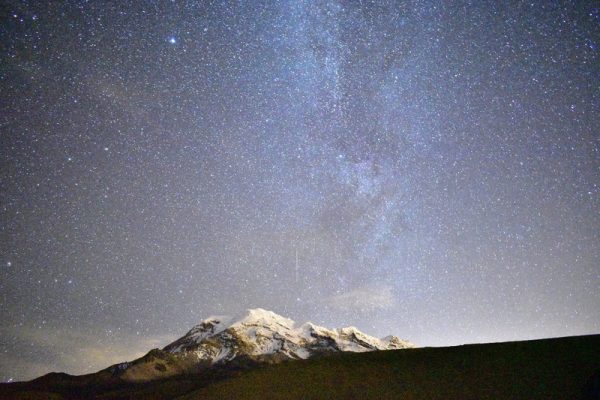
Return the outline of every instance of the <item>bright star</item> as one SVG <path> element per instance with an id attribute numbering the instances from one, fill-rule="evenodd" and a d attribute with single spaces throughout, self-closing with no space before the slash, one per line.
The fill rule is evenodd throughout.
<path id="1" fill-rule="evenodd" d="M 169 43 L 173 44 L 177 44 L 175 43 L 177 42 L 175 37 L 171 37 L 168 39 Z"/>

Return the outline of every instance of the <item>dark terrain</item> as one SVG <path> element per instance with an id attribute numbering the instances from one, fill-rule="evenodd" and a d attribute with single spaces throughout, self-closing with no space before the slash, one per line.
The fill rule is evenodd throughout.
<path id="1" fill-rule="evenodd" d="M 343 353 L 310 360 L 291 361 L 276 365 L 253 366 L 242 363 L 163 380 L 143 383 L 125 383 L 105 370 L 95 374 L 80 376 L 53 373 L 29 382 L 0 384 L 0 398 L 5 399 L 282 399 L 555 399 L 583 400 L 600 399 L 600 335 L 583 336 L 516 342 L 468 345 L 455 347 L 410 349 L 364 353 Z"/>

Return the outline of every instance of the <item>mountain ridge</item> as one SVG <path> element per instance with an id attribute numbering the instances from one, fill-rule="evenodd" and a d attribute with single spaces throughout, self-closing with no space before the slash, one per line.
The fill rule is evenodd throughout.
<path id="1" fill-rule="evenodd" d="M 236 363 L 219 364 L 195 374 L 181 374 L 170 378 L 135 382 L 122 380 L 106 371 L 74 377 L 63 373 L 52 373 L 28 382 L 0 383 L 0 398 L 20 400 L 85 400 L 92 399 L 115 400 L 127 399 L 146 400 L 274 399 L 371 399 L 375 400 L 400 398 L 454 400 L 510 399 L 547 400 L 600 400 L 600 334 L 589 335 L 443 347 L 428 347 L 393 351 L 349 352 L 336 352 L 327 357 L 318 357 L 273 365 L 261 365 L 257 368 L 231 368 Z"/>
<path id="2" fill-rule="evenodd" d="M 161 349 L 154 349 L 139 359 L 114 365 L 108 368 L 109 373 L 128 381 L 139 381 L 159 379 L 183 373 L 191 373 L 217 365 L 229 364 L 244 365 L 259 363 L 277 363 L 288 360 L 305 359 L 330 353 L 343 352 L 363 352 L 383 350 L 394 350 L 417 347 L 410 342 L 394 336 L 387 336 L 381 339 L 368 335 L 353 327 L 330 329 L 309 322 L 299 325 L 292 320 L 270 311 L 261 308 L 249 309 L 237 316 L 211 316 L 193 327 L 183 336 Z"/>

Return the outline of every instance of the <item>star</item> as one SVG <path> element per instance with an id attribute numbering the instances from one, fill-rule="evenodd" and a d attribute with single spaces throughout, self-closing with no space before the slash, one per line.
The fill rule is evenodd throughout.
<path id="1" fill-rule="evenodd" d="M 479 2 L 467 11 L 456 5 L 402 7 L 397 1 L 363 2 L 166 2 L 156 7 L 144 1 L 132 1 L 127 8 L 66 1 L 59 11 L 70 19 L 68 27 L 45 2 L 7 1 L 8 21 L 0 40 L 10 62 L 0 78 L 2 137 L 0 227 L 5 268 L 0 268 L 2 294 L 0 341 L 12 363 L 0 365 L 0 380 L 35 378 L 41 367 L 79 374 L 105 368 L 100 357 L 78 360 L 76 349 L 100 342 L 106 355 L 126 358 L 149 349 L 133 346 L 128 354 L 115 353 L 122 339 L 148 344 L 178 335 L 209 315 L 237 314 L 245 308 L 264 307 L 300 322 L 318 320 L 331 328 L 350 323 L 378 335 L 398 334 L 424 346 L 582 334 L 600 331 L 597 259 L 600 230 L 596 130 L 599 125 L 597 8 L 561 3 L 549 8 L 525 2 L 499 10 L 490 2 Z M 38 324 L 42 330 L 33 344 L 31 332 Z M 98 333 L 109 326 L 114 332 L 109 339 Z M 74 341 L 65 347 L 53 339 L 64 337 Z"/>

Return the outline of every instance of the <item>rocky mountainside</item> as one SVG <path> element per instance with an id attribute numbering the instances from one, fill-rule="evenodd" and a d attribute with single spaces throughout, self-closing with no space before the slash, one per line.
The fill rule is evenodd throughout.
<path id="1" fill-rule="evenodd" d="M 237 317 L 215 316 L 202 321 L 181 338 L 168 345 L 162 350 L 155 349 L 140 359 L 110 367 L 111 373 L 127 380 L 135 381 L 155 379 L 184 373 L 195 372 L 210 366 L 246 363 L 275 363 L 291 359 L 302 359 L 333 352 L 362 352 L 409 348 L 416 347 L 411 343 L 393 336 L 380 339 L 365 334 L 353 327 L 330 329 L 307 323 L 298 326 L 291 320 L 270 311 L 259 309 L 252 309 Z"/>
<path id="2" fill-rule="evenodd" d="M 130 375 L 125 379 L 108 370 L 81 376 L 73 376 L 62 373 L 52 373 L 29 382 L 0 383 L 0 400 L 87 400 L 92 399 L 115 400 L 131 399 L 140 400 L 211 400 L 234 399 L 238 400 L 271 399 L 359 399 L 363 400 L 402 399 L 463 400 L 467 399 L 588 400 L 600 400 L 600 335 L 584 336 L 513 342 L 467 345 L 448 347 L 365 352 L 361 353 L 341 352 L 332 357 L 317 357 L 299 362 L 290 362 L 243 370 L 232 366 L 240 356 L 227 363 L 220 362 L 197 373 L 176 375 L 169 378 L 133 382 Z M 155 367 L 167 364 L 176 355 L 156 349 L 136 364 L 156 371 Z M 135 366 L 132 362 L 125 371 L 131 371 Z"/>

